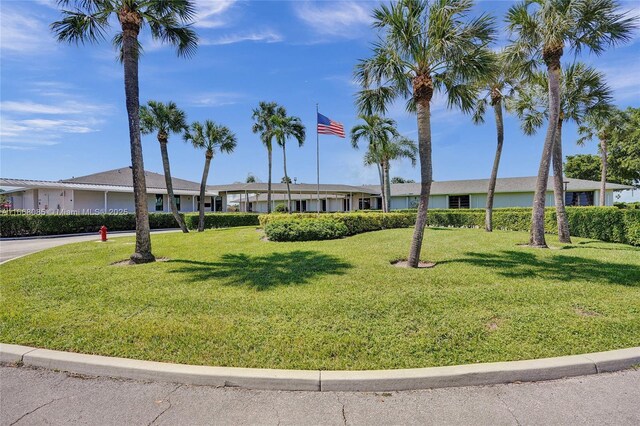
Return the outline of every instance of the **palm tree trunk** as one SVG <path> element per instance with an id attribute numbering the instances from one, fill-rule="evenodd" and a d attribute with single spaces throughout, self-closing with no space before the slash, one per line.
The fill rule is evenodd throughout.
<path id="1" fill-rule="evenodd" d="M 204 232 L 205 206 L 205 197 L 206 185 L 209 172 L 210 164 L 213 154 L 208 150 L 205 155 L 205 162 L 200 188 L 199 218 L 198 232 Z"/>
<path id="2" fill-rule="evenodd" d="M 488 232 L 492 232 L 492 217 L 494 200 L 497 177 L 503 144 L 504 138 L 504 129 L 502 105 L 502 101 L 499 96 L 493 104 L 496 124 L 497 138 L 497 144 L 487 195 L 487 200 L 485 216 L 485 230 Z"/>
<path id="3" fill-rule="evenodd" d="M 389 213 L 390 209 L 390 167 L 389 160 L 385 160 L 384 165 L 384 187 L 385 201 L 384 199 L 385 212 Z"/>
<path id="4" fill-rule="evenodd" d="M 284 176 L 287 187 L 288 205 L 288 213 L 291 214 L 291 195 L 289 179 L 287 174 L 286 161 L 286 147 L 285 143 L 282 144 L 283 152 Z"/>
<path id="5" fill-rule="evenodd" d="M 427 212 L 432 179 L 432 157 L 430 111 L 430 100 L 421 102 L 417 102 L 417 114 L 418 134 L 421 182 L 421 189 L 415 227 L 412 239 L 408 261 L 408 266 L 415 268 L 419 265 L 422 244 L 424 233 L 424 229 L 427 223 Z"/>
<path id="6" fill-rule="evenodd" d="M 549 123 L 546 135 L 536 183 L 536 187 L 533 201 L 532 218 L 532 222 L 530 234 L 530 246 L 538 248 L 547 248 L 545 237 L 545 208 L 547 187 L 553 147 L 555 140 L 559 115 L 559 94 L 560 64 L 561 50 L 546 59 L 548 72 L 549 106 Z"/>
<path id="7" fill-rule="evenodd" d="M 382 203 L 382 207 L 383 213 L 385 210 L 385 199 L 386 195 L 385 192 L 384 173 L 382 163 L 376 163 L 377 168 L 379 176 L 380 184 L 381 197 L 383 202 Z"/>
<path id="8" fill-rule="evenodd" d="M 608 147 L 606 138 L 600 138 L 601 160 L 602 164 L 601 175 L 601 180 L 599 202 L 599 206 L 606 206 L 606 184 L 608 164 L 608 155 L 607 151 Z"/>
<path id="9" fill-rule="evenodd" d="M 267 213 L 270 214 L 272 210 L 272 199 L 271 201 L 272 195 L 271 193 L 272 189 L 272 150 L 271 146 L 268 146 L 268 180 L 267 209 Z"/>
<path id="10" fill-rule="evenodd" d="M 558 120 L 556 137 L 553 149 L 553 163 L 554 185 L 554 197 L 556 209 L 556 215 L 558 230 L 558 235 L 560 243 L 571 243 L 570 232 L 565 206 L 565 200 L 563 176 L 562 135 L 562 131 L 563 119 Z"/>
<path id="11" fill-rule="evenodd" d="M 138 43 L 137 38 L 140 26 L 133 23 L 122 22 L 123 35 L 122 44 L 123 54 L 124 76 L 125 94 L 129 128 L 135 210 L 136 216 L 136 243 L 135 252 L 131 257 L 131 261 L 135 263 L 146 263 L 155 261 L 151 248 L 146 181 L 145 177 L 140 132 L 139 103 L 138 62 Z"/>
<path id="12" fill-rule="evenodd" d="M 167 140 L 158 138 L 160 145 L 166 186 L 169 199 L 169 203 L 172 214 L 179 226 L 183 233 L 188 233 L 188 230 L 184 222 L 183 217 L 179 214 L 176 203 L 172 185 L 167 145 Z"/>

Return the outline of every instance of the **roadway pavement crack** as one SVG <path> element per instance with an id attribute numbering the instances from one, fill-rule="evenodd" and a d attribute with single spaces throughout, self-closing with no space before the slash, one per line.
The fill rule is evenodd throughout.
<path id="1" fill-rule="evenodd" d="M 153 424 L 163 415 L 170 409 L 172 408 L 172 403 L 170 397 L 170 396 L 180 388 L 184 386 L 183 384 L 179 384 L 173 389 L 169 392 L 163 397 L 163 402 L 165 399 L 167 403 L 168 401 L 168 406 L 155 417 L 148 425 L 149 426 Z"/>
<path id="2" fill-rule="evenodd" d="M 505 401 L 502 398 L 499 391 L 496 391 L 495 395 L 497 398 L 507 410 L 511 415 L 516 423 L 516 425 L 520 426 L 521 424 L 515 414 Z"/>
<path id="3" fill-rule="evenodd" d="M 341 403 L 341 412 L 343 420 L 343 424 L 346 426 L 347 424 L 347 422 L 345 410 L 345 405 L 340 399 L 339 395 L 337 394 L 336 393 L 337 400 L 340 405 Z"/>
<path id="4" fill-rule="evenodd" d="M 40 409 L 45 407 L 59 400 L 67 398 L 68 397 L 63 397 L 61 398 L 53 399 L 43 404 L 24 414 L 9 425 L 12 426 L 16 424 L 21 420 L 26 417 L 32 414 Z"/>

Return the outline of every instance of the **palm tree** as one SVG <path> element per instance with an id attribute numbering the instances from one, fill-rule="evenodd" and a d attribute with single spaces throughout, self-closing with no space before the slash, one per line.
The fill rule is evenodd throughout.
<path id="1" fill-rule="evenodd" d="M 298 145 L 302 146 L 304 142 L 306 134 L 306 130 L 299 117 L 291 116 L 287 116 L 286 111 L 283 107 L 279 107 L 275 115 L 272 116 L 270 122 L 272 134 L 279 146 L 281 146 L 283 151 L 284 179 L 287 185 L 288 205 L 288 212 L 291 213 L 291 196 L 290 187 L 291 179 L 288 177 L 286 163 L 286 140 L 291 137 L 298 141 Z"/>
<path id="2" fill-rule="evenodd" d="M 443 92 L 450 106 L 456 106 L 466 113 L 472 109 L 478 91 L 472 84 L 490 69 L 491 57 L 486 47 L 494 38 L 494 19 L 484 14 L 474 19 L 466 19 L 473 6 L 472 0 L 443 0 L 432 2 L 425 0 L 401 0 L 388 5 L 382 5 L 373 12 L 374 28 L 383 31 L 380 41 L 374 44 L 373 57 L 359 62 L 355 75 L 363 89 L 357 94 L 357 104 L 360 111 L 370 115 L 375 111 L 384 113 L 391 102 L 398 98 L 408 99 L 407 110 L 417 114 L 421 183 L 420 202 L 408 260 L 409 267 L 418 267 L 427 215 L 428 201 L 432 182 L 431 135 L 430 107 L 434 92 Z"/>
<path id="3" fill-rule="evenodd" d="M 555 140 L 552 150 L 552 158 L 554 182 L 554 194 L 559 241 L 563 243 L 571 243 L 569 224 L 565 208 L 563 173 L 562 134 L 563 124 L 568 121 L 572 121 L 579 125 L 594 109 L 598 109 L 608 105 L 612 98 L 611 91 L 604 81 L 603 74 L 582 63 L 575 63 L 564 68 L 561 75 L 559 115 Z M 543 72 L 538 72 L 531 76 L 527 84 L 523 85 L 513 99 L 510 106 L 521 120 L 522 128 L 525 133 L 529 135 L 534 134 L 548 116 L 549 95 L 547 89 L 548 76 Z"/>
<path id="4" fill-rule="evenodd" d="M 272 139 L 273 141 L 272 117 L 276 115 L 287 115 L 283 107 L 274 102 L 270 102 L 260 101 L 258 108 L 253 109 L 252 116 L 254 123 L 252 127 L 253 133 L 259 133 L 263 144 L 264 144 L 268 152 L 268 180 L 267 203 L 267 207 L 268 213 L 271 213 L 272 165 Z"/>
<path id="5" fill-rule="evenodd" d="M 373 160 L 376 156 L 375 154 L 381 152 L 384 145 L 388 144 L 389 140 L 398 135 L 396 128 L 396 122 L 391 119 L 382 117 L 378 115 L 368 115 L 360 114 L 359 118 L 365 122 L 353 127 L 351 131 L 351 140 L 353 148 L 358 149 L 358 141 L 365 139 L 368 141 L 368 153 L 372 153 L 365 160 L 365 165 L 376 165 L 378 171 L 380 182 L 380 187 L 383 200 L 383 211 L 387 212 L 389 208 L 386 191 L 384 167 L 382 156 L 378 156 L 380 161 L 368 164 L 368 160 Z"/>
<path id="6" fill-rule="evenodd" d="M 170 208 L 173 215 L 179 226 L 184 233 L 188 233 L 188 230 L 184 222 L 183 217 L 179 214 L 173 190 L 169 159 L 167 145 L 170 133 L 181 133 L 186 127 L 186 116 L 184 111 L 180 110 L 174 102 L 165 103 L 153 101 L 148 101 L 147 106 L 140 106 L 140 112 L 141 132 L 144 134 L 157 133 L 157 137 L 160 147 L 166 185 L 169 201 Z"/>
<path id="7" fill-rule="evenodd" d="M 601 159 L 601 181 L 599 199 L 599 206 L 606 206 L 606 183 L 608 168 L 608 155 L 609 151 L 608 142 L 614 132 L 619 131 L 628 126 L 629 120 L 625 112 L 618 109 L 611 105 L 606 104 L 590 110 L 586 116 L 584 122 L 578 129 L 581 136 L 576 143 L 582 146 L 588 141 L 596 137 L 600 140 L 599 148 Z"/>
<path id="8" fill-rule="evenodd" d="M 521 65 L 522 73 L 529 74 L 544 62 L 547 70 L 549 98 L 548 116 L 549 120 L 539 168 L 533 205 L 530 246 L 547 248 L 544 233 L 544 213 L 546 192 L 553 147 L 556 139 L 557 125 L 559 119 L 561 59 L 565 49 L 577 53 L 585 49 L 600 55 L 607 47 L 629 39 L 635 26 L 633 18 L 619 12 L 619 3 L 615 0 L 524 0 L 509 9 L 507 16 L 508 30 L 515 39 L 507 49 L 509 62 Z"/>
<path id="9" fill-rule="evenodd" d="M 179 57 L 193 55 L 197 46 L 197 37 L 190 24 L 195 15 L 195 4 L 190 0 L 155 1 L 150 0 L 58 0 L 58 4 L 63 8 L 72 7 L 61 11 L 62 19 L 53 23 L 51 28 L 59 41 L 78 44 L 88 42 L 97 42 L 104 38 L 114 16 L 122 28 L 113 38 L 114 44 L 120 48 L 120 58 L 124 66 L 124 75 L 125 95 L 129 126 L 134 194 L 136 217 L 136 247 L 131 259 L 134 263 L 143 263 L 155 261 L 151 248 L 146 189 L 140 132 L 139 111 L 138 63 L 140 51 L 138 36 L 145 23 L 149 26 L 152 38 L 176 46 Z"/>
<path id="10" fill-rule="evenodd" d="M 206 120 L 203 125 L 199 122 L 195 122 L 185 131 L 184 140 L 190 143 L 196 148 L 205 150 L 205 163 L 200 187 L 199 206 L 199 219 L 198 232 L 204 232 L 204 210 L 206 185 L 211 161 L 215 154 L 217 149 L 222 153 L 229 153 L 233 152 L 237 144 L 236 135 L 223 125 L 219 125 L 210 120 Z"/>
<path id="11" fill-rule="evenodd" d="M 413 167 L 417 162 L 418 147 L 415 142 L 407 138 L 401 136 L 397 136 L 383 145 L 370 145 L 364 157 L 364 164 L 367 166 L 376 165 L 382 177 L 381 189 L 381 193 L 383 197 L 383 212 L 390 212 L 391 187 L 390 168 L 391 161 L 398 160 L 406 158 L 411 160 Z"/>
<path id="12" fill-rule="evenodd" d="M 511 97 L 516 87 L 515 71 L 512 65 L 506 60 L 503 52 L 499 53 L 492 53 L 493 59 L 493 69 L 484 76 L 479 83 L 479 87 L 481 91 L 481 96 L 476 103 L 472 117 L 474 124 L 480 124 L 484 123 L 484 118 L 488 105 L 493 108 L 496 127 L 497 142 L 493 165 L 488 185 L 485 216 L 485 230 L 492 233 L 492 217 L 496 182 L 504 140 L 504 128 L 503 111 L 505 104 Z"/>

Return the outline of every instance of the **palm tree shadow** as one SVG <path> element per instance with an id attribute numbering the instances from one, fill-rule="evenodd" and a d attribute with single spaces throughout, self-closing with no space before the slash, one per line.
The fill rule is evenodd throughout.
<path id="1" fill-rule="evenodd" d="M 168 262 L 185 265 L 169 272 L 187 275 L 189 280 L 193 282 L 199 282 L 214 279 L 220 279 L 225 285 L 248 286 L 260 291 L 284 285 L 296 285 L 305 284 L 315 277 L 331 275 L 343 275 L 352 265 L 334 256 L 311 251 L 295 251 L 286 253 L 273 253 L 262 256 L 252 256 L 245 254 L 224 254 L 218 262 L 209 262 L 179 259 Z"/>
<path id="2" fill-rule="evenodd" d="M 496 253 L 489 253 L 467 252 L 463 258 L 449 260 L 439 263 L 464 263 L 478 267 L 489 268 L 502 276 L 513 279 L 537 277 L 555 281 L 567 282 L 575 280 L 622 285 L 636 287 L 640 287 L 640 265 L 612 263 L 594 259 L 587 259 L 579 257 L 559 254 L 548 257 L 539 257 L 535 254 L 527 251 L 519 251 L 509 250 Z"/>

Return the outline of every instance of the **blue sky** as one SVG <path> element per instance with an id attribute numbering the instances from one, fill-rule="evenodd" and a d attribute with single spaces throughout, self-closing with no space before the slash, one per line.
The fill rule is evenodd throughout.
<path id="1" fill-rule="evenodd" d="M 232 129 L 238 137 L 238 147 L 232 155 L 219 155 L 213 160 L 209 183 L 242 182 L 250 172 L 265 182 L 267 177 L 266 151 L 251 130 L 251 111 L 260 100 L 273 100 L 287 107 L 289 114 L 300 116 L 307 128 L 307 139 L 303 147 L 288 145 L 288 171 L 299 182 L 315 182 L 315 109 L 318 102 L 321 113 L 344 124 L 347 131 L 358 121 L 353 97 L 358 88 L 351 77 L 357 61 L 370 55 L 370 44 L 377 35 L 370 27 L 370 12 L 379 3 L 371 1 L 257 1 L 228 1 L 198 1 L 199 16 L 195 26 L 201 40 L 196 56 L 189 59 L 177 58 L 173 49 L 153 43 L 147 30 L 140 35 L 145 51 L 140 64 L 140 100 L 174 101 L 187 112 L 188 121 L 211 119 Z M 6 1 L 1 2 L 1 97 L 0 164 L 2 177 L 53 180 L 67 178 L 130 165 L 122 69 L 109 42 L 82 46 L 57 44 L 47 26 L 59 17 L 54 0 Z M 469 117 L 450 109 L 437 97 L 433 106 L 434 176 L 436 180 L 488 178 L 495 145 L 495 130 L 491 116 L 483 126 L 473 126 Z M 619 107 L 640 106 L 640 33 L 636 33 L 633 41 L 599 56 L 585 55 L 579 59 L 596 65 L 606 74 Z M 321 135 L 321 179 L 323 183 L 376 183 L 376 170 L 362 166 L 363 148 L 354 151 L 347 140 Z M 507 116 L 504 152 L 500 172 L 501 177 L 536 175 L 544 134 L 528 137 L 521 133 L 516 118 Z M 173 176 L 199 181 L 205 156 L 174 135 L 169 146 Z M 162 171 L 159 146 L 154 136 L 142 136 L 146 170 Z M 397 121 L 400 132 L 416 138 L 416 120 L 398 104 L 388 114 Z M 564 154 L 597 153 L 596 141 L 583 148 L 575 146 L 575 126 L 565 125 Z M 503 15 L 512 1 L 481 1 L 476 11 L 495 14 L 501 28 Z M 392 175 L 418 179 L 419 173 L 407 161 L 392 164 Z M 282 151 L 274 150 L 274 181 L 282 177 Z M 640 16 L 640 2 L 623 2 L 625 8 Z"/>

